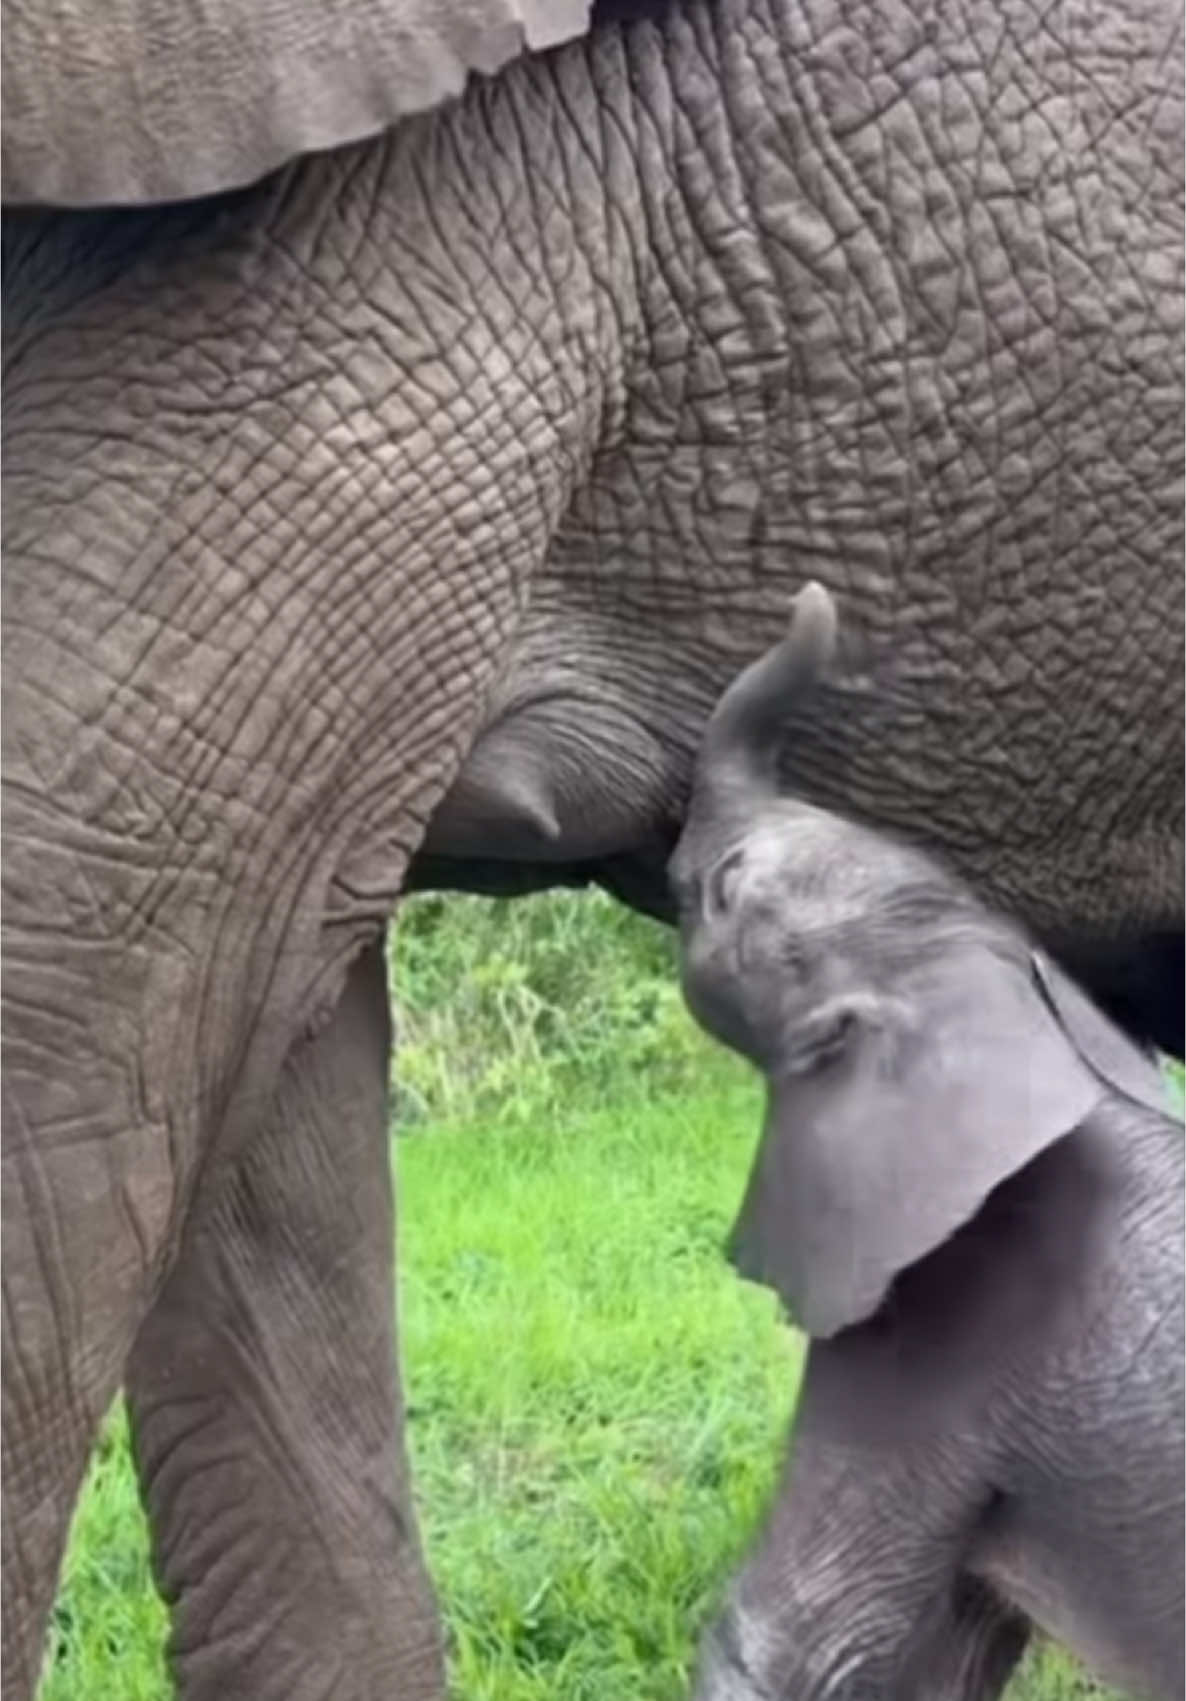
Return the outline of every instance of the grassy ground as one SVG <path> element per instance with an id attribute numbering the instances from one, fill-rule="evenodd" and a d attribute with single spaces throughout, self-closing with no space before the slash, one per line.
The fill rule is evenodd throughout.
<path id="1" fill-rule="evenodd" d="M 401 1207 L 401 1304 L 411 1440 L 425 1533 L 451 1636 L 453 1694 L 464 1701 L 673 1701 L 684 1693 L 696 1632 L 751 1534 L 768 1494 L 801 1363 L 802 1342 L 778 1322 L 772 1297 L 736 1280 L 719 1255 L 757 1136 L 758 1091 L 741 1068 L 699 1039 L 681 1012 L 666 935 L 600 901 L 561 895 L 508 906 L 422 899 L 410 910 L 396 970 L 403 1025 L 403 1137 L 396 1143 Z M 160 1701 L 169 1694 L 161 1650 L 165 1615 L 151 1587 L 122 1414 L 115 1413 L 97 1454 L 74 1530 L 40 1701 Z M 1078 1701 L 1101 1694 L 1055 1654 L 1033 1657 L 1010 1691 L 1010 1701 Z"/>

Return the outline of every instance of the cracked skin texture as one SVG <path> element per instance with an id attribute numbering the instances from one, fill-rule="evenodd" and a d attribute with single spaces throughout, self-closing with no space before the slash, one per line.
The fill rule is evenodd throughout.
<path id="1" fill-rule="evenodd" d="M 505 72 L 380 138 L 300 161 L 234 196 L 164 209 L 6 216 L 4 484 L 4 1695 L 28 1694 L 72 1502 L 98 1416 L 126 1377 L 160 1575 L 174 1607 L 173 1661 L 186 1696 L 438 1695 L 440 1646 L 409 1500 L 386 1299 L 392 1213 L 383 1178 L 386 1037 L 372 943 L 405 884 L 509 885 L 600 874 L 641 902 L 663 903 L 656 873 L 677 831 L 701 726 L 724 682 L 782 631 L 792 594 L 810 576 L 832 588 L 860 639 L 832 692 L 789 725 L 786 779 L 813 800 L 924 840 L 1112 997 L 1149 989 L 1148 942 L 1167 950 L 1182 998 L 1181 14 L 1164 0 L 846 7 L 831 0 L 661 7 Z M 512 793 L 467 800 L 463 761 L 484 733 L 470 768 L 544 784 L 553 837 Z M 424 857 L 411 867 L 430 815 L 457 782 Z M 1164 1020 L 1164 975 L 1133 1020 Z"/>

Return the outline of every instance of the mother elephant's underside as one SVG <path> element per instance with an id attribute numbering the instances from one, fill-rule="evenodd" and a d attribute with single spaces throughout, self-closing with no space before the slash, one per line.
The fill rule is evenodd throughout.
<path id="1" fill-rule="evenodd" d="M 436 1696 L 440 1647 L 407 1491 L 393 1353 L 382 927 L 409 880 L 496 887 L 590 874 L 657 905 L 703 719 L 726 678 L 781 631 L 792 592 L 809 576 L 828 584 L 865 638 L 840 687 L 794 730 L 792 783 L 811 798 L 924 840 L 1031 926 L 1137 1031 L 1179 1047 L 1182 1016 L 1181 16 L 1173 0 L 839 4 L 839 0 L 687 0 L 531 58 L 371 140 L 352 139 L 514 53 L 518 26 L 475 12 L 411 90 L 343 24 L 289 32 L 330 90 L 343 52 L 347 93 L 308 104 L 300 71 L 241 38 L 234 88 L 261 101 L 202 100 L 222 61 L 144 2 L 145 28 L 89 26 L 73 6 L 24 11 L 5 48 L 6 192 L 20 200 L 152 199 L 249 183 L 299 146 L 351 142 L 223 196 L 173 205 L 6 213 L 4 481 L 4 1693 L 29 1693 L 69 1514 L 96 1424 L 122 1377 L 128 1388 L 158 1570 L 173 1606 L 175 1664 L 187 1695 Z M 529 7 L 527 44 L 561 39 L 581 18 Z"/>

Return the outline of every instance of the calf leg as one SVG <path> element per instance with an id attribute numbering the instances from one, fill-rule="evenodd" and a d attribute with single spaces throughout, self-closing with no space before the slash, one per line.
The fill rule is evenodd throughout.
<path id="1" fill-rule="evenodd" d="M 980 1701 L 997 1693 L 990 1684 L 1014 1644 L 983 1603 L 960 1591 L 961 1561 L 988 1495 L 982 1455 L 971 1426 L 939 1421 L 925 1396 L 888 1374 L 875 1329 L 857 1329 L 811 1347 L 788 1461 L 766 1530 L 735 1583 L 726 1610 L 705 1641 L 697 1701 L 932 1701 Z"/>
<path id="2" fill-rule="evenodd" d="M 1029 1620 L 998 1598 L 981 1580 L 963 1573 L 956 1577 L 948 1607 L 917 1664 L 913 1678 L 901 1692 L 912 1701 L 998 1701 L 1024 1652 L 1030 1635 Z"/>

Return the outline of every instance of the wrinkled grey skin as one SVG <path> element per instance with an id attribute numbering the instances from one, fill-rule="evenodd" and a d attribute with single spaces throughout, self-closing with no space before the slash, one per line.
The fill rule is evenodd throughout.
<path id="1" fill-rule="evenodd" d="M 768 1080 L 767 1124 L 731 1249 L 743 1272 L 776 1288 L 812 1337 L 786 1465 L 766 1529 L 705 1643 L 697 1701 L 981 1701 L 1000 1695 L 1036 1624 L 1128 1693 L 1174 1701 L 1183 1694 L 1184 1400 L 1183 1129 L 1167 1110 L 1159 1071 L 1017 930 L 924 855 L 825 811 L 776 796 L 777 706 L 805 690 L 828 659 L 835 622 L 832 600 L 815 586 L 801 597 L 791 637 L 728 692 L 706 738 L 688 826 L 674 860 L 687 998 L 707 1028 L 757 1062 Z"/>
<path id="2" fill-rule="evenodd" d="M 133 205 L 186 199 L 247 185 L 294 157 L 377 134 L 396 121 L 462 93 L 468 72 L 492 73 L 527 49 L 542 50 L 586 32 L 591 0 L 351 0 L 317 0 L 316 8 L 244 5 L 238 0 L 203 0 L 201 7 L 170 0 L 103 0 L 101 50 L 96 52 L 96 14 L 86 0 L 3 0 L 3 201 L 64 206 Z"/>
<path id="3" fill-rule="evenodd" d="M 4 688 L 4 1693 L 28 1694 L 89 1439 L 122 1376 L 128 1389 L 158 1572 L 173 1604 L 173 1660 L 186 1696 L 437 1696 L 440 1640 L 414 1534 L 393 1378 L 384 1004 L 374 945 L 401 890 L 423 881 L 495 889 L 594 875 L 657 909 L 703 723 L 728 678 L 781 631 L 791 590 L 812 573 L 844 595 L 869 638 L 870 667 L 795 727 L 793 782 L 808 798 L 932 842 L 1146 1030 L 1180 1033 L 1181 850 L 1181 103 L 1177 7 L 1162 0 L 1033 11 L 1021 0 L 843 8 L 833 0 L 691 0 L 474 82 L 461 100 L 221 198 L 172 207 L 5 217 Z M 151 198 L 164 144 L 125 151 L 130 199 Z M 186 46 L 165 110 L 206 60 Z M 127 125 L 118 87 L 95 119 Z"/>

